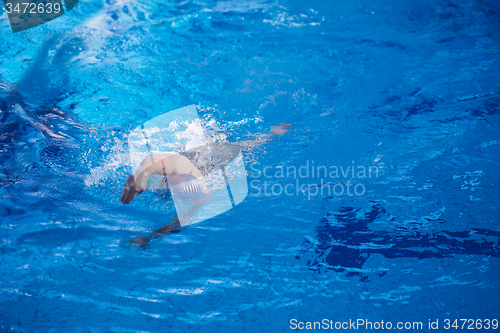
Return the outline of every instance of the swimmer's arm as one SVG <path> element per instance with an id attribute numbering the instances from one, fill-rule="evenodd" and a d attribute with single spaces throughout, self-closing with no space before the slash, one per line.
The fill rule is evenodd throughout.
<path id="1" fill-rule="evenodd" d="M 248 140 L 242 141 L 237 143 L 243 151 L 249 151 L 254 148 L 258 147 L 264 144 L 268 141 L 271 140 L 270 136 L 266 135 L 264 138 L 256 140 Z"/>
<path id="2" fill-rule="evenodd" d="M 155 174 L 164 175 L 189 174 L 194 176 L 200 179 L 202 176 L 201 172 L 184 156 L 176 154 L 177 155 L 156 155 L 146 158 L 141 165 L 141 166 L 134 174 L 137 183 L 140 187 L 145 189 L 147 181 L 151 175 Z"/>
<path id="3" fill-rule="evenodd" d="M 293 126 L 287 123 L 283 122 L 282 123 L 275 125 L 270 129 L 269 133 L 259 134 L 254 134 L 254 136 L 259 137 L 259 139 L 253 140 L 248 140 L 242 141 L 238 143 L 240 147 L 243 151 L 248 151 L 252 149 L 260 146 L 264 144 L 269 141 L 274 139 L 274 137 L 282 135 L 288 131 L 291 127 Z"/>
<path id="4" fill-rule="evenodd" d="M 121 202 L 127 204 L 131 202 L 135 197 L 146 189 L 147 182 L 150 176 L 154 174 L 165 175 L 188 174 L 192 175 L 200 179 L 202 178 L 202 174 L 187 158 L 181 155 L 176 154 L 174 155 L 153 155 L 145 158 L 136 172 L 127 179 L 121 194 Z"/>

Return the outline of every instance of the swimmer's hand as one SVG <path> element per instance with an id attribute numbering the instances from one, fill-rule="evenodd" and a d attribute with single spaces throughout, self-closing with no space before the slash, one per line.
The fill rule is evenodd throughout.
<path id="1" fill-rule="evenodd" d="M 139 194 L 143 192 L 144 192 L 145 188 L 141 188 L 135 181 L 135 179 L 134 175 L 131 175 L 127 180 L 122 191 L 121 196 L 121 202 L 124 204 L 128 204 Z"/>

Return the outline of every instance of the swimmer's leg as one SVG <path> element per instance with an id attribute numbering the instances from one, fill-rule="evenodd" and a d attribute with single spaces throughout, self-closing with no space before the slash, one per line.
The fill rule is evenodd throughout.
<path id="1" fill-rule="evenodd" d="M 181 227 L 180 222 L 177 215 L 172 218 L 172 223 L 159 229 L 152 232 L 153 236 L 152 235 L 153 239 L 162 237 L 179 231 L 180 227 Z"/>
<path id="2" fill-rule="evenodd" d="M 128 242 L 145 248 L 150 241 L 157 238 L 160 238 L 179 231 L 181 227 L 180 222 L 176 214 L 172 219 L 172 223 L 152 232 L 151 231 L 152 236 L 139 236 L 134 239 Z"/>

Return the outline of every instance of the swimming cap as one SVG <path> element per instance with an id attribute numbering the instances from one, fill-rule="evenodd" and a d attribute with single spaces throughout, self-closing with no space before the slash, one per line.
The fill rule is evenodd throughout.
<path id="1" fill-rule="evenodd" d="M 189 194 L 200 193 L 204 193 L 203 185 L 199 179 L 191 175 L 187 174 L 176 174 L 178 175 L 169 176 L 165 185 L 171 192 L 178 193 L 185 193 Z"/>

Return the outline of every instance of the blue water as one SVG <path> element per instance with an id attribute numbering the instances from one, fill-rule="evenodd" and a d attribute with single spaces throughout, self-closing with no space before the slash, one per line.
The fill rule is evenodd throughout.
<path id="1" fill-rule="evenodd" d="M 1 237 L 0 326 L 4 331 L 39 332 L 171 332 L 291 332 L 290 321 L 353 320 L 424 322 L 424 328 L 405 331 L 425 332 L 429 320 L 439 320 L 438 332 L 461 331 L 444 327 L 444 320 L 500 318 L 499 179 L 500 141 L 500 4 L 496 1 L 359 1 L 113 1 L 82 0 L 74 10 L 50 23 L 12 35 L 6 13 L 2 12 L 0 43 L 0 233 Z M 130 172 L 127 135 L 140 124 L 162 113 L 196 103 L 200 117 L 233 142 L 248 140 L 283 121 L 293 125 L 287 133 L 245 154 L 249 187 L 248 198 L 230 211 L 139 247 L 128 241 L 167 224 L 176 212 L 172 201 L 147 191 L 127 206 L 120 204 L 120 191 Z M 336 179 L 320 172 L 305 178 L 275 175 L 280 166 L 298 169 L 311 164 L 328 167 L 376 167 L 376 176 L 362 178 L 347 173 Z M 349 180 L 363 195 L 331 194 L 334 182 L 345 186 Z M 290 183 L 289 195 L 277 193 Z"/>

